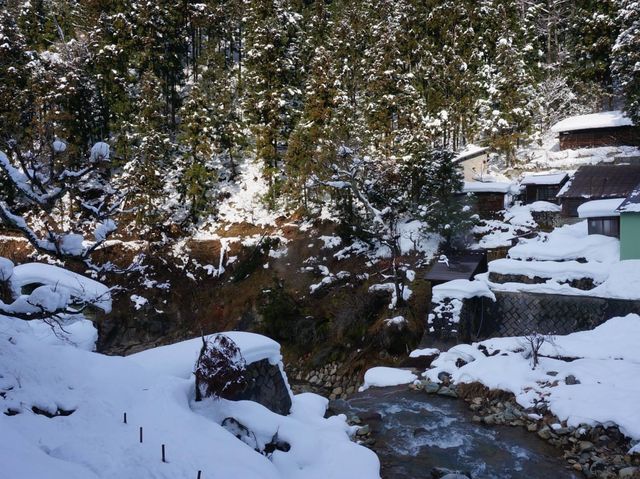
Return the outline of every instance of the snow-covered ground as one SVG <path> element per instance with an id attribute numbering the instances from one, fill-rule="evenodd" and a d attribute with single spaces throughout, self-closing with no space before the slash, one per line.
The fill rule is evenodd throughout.
<path id="1" fill-rule="evenodd" d="M 612 318 L 593 330 L 552 337 L 542 345 L 539 365 L 533 370 L 531 359 L 528 355 L 530 348 L 526 339 L 521 337 L 495 338 L 470 345 L 464 344 L 458 345 L 441 354 L 424 374 L 431 381 L 440 382 L 438 375 L 444 372 L 450 373 L 453 383 L 479 382 L 490 388 L 512 392 L 521 406 L 531 408 L 539 402 L 547 403 L 550 411 L 569 426 L 577 427 L 581 425 L 618 425 L 624 434 L 636 441 L 640 441 L 640 414 L 638 408 L 640 399 L 640 350 L 640 316 L 631 314 L 625 317 Z M 460 367 L 455 366 L 460 358 L 466 363 Z M 570 362 L 555 358 L 574 358 Z M 634 449 L 640 452 L 640 443 Z M 486 347 L 486 355 L 480 348 Z"/>
<path id="2" fill-rule="evenodd" d="M 312 393 L 294 396 L 291 415 L 280 416 L 251 401 L 206 400 L 194 403 L 194 384 L 191 373 L 201 343 L 199 339 L 157 349 L 126 358 L 105 356 L 91 351 L 96 339 L 95 329 L 89 321 L 77 321 L 65 327 L 66 333 L 54 334 L 50 327 L 38 321 L 26 322 L 0 316 L 0 403 L 3 411 L 14 415 L 0 414 L 0 476 L 13 479 L 172 478 L 196 478 L 200 469 L 203 478 L 379 478 L 379 461 L 373 452 L 350 441 L 349 435 L 354 432 L 346 423 L 344 415 L 323 419 L 328 401 Z M 233 417 L 252 431 L 259 446 L 269 442 L 275 434 L 292 446 L 288 452 L 276 450 L 269 460 L 219 425 L 226 417 Z M 262 337 L 233 333 L 250 360 L 264 357 L 277 362 L 280 358 L 277 344 Z M 167 463 L 161 462 L 161 444 L 166 444 Z M 34 412 L 34 408 L 57 415 L 51 418 Z M 139 427 L 143 427 L 144 442 L 139 444 Z M 126 412 L 128 424 L 122 421 Z"/>

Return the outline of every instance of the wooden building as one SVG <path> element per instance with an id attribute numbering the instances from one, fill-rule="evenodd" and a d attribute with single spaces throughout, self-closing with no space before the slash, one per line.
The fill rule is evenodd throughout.
<path id="1" fill-rule="evenodd" d="M 500 211 L 504 210 L 509 203 L 514 186 L 514 184 L 506 182 L 493 182 L 465 181 L 462 193 L 472 193 L 474 197 L 474 209 L 481 218 L 486 219 L 495 218 Z"/>
<path id="2" fill-rule="evenodd" d="M 620 215 L 620 260 L 636 259 L 640 259 L 640 185 L 639 183 L 621 205 L 616 209 Z"/>
<path id="3" fill-rule="evenodd" d="M 453 162 L 461 167 L 465 181 L 471 181 L 482 178 L 486 173 L 489 148 L 470 144 L 454 158 Z"/>
<path id="4" fill-rule="evenodd" d="M 571 117 L 565 119 L 552 126 L 551 130 L 559 135 L 560 150 L 610 146 L 640 146 L 640 127 L 633 124 L 632 120 L 619 110 Z"/>
<path id="5" fill-rule="evenodd" d="M 597 234 L 619 238 L 620 236 L 620 215 L 618 208 L 624 200 L 624 198 L 611 198 L 609 199 L 602 199 L 589 201 L 584 203 L 577 208 L 578 216 L 582 219 L 587 219 L 588 225 L 588 235 Z"/>
<path id="6" fill-rule="evenodd" d="M 604 165 L 586 165 L 579 168 L 574 175 L 564 186 L 558 194 L 564 216 L 578 217 L 578 207 L 584 203 L 594 200 L 617 198 L 626 198 L 640 182 L 640 165 Z"/>
<path id="7" fill-rule="evenodd" d="M 557 195 L 569 179 L 569 175 L 565 172 L 550 174 L 537 174 L 525 176 L 520 183 L 524 190 L 523 199 L 526 204 L 530 204 L 539 201 L 545 201 L 554 203 L 558 203 Z"/>
<path id="8" fill-rule="evenodd" d="M 488 272 L 487 256 L 485 252 L 468 251 L 444 256 L 434 264 L 424 278 L 433 286 L 457 279 L 462 279 L 471 280 L 478 274 Z"/>

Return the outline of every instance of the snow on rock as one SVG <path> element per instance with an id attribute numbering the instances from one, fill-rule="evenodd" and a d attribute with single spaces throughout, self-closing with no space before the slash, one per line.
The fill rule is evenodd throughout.
<path id="1" fill-rule="evenodd" d="M 4 257 L 0 257 L 0 281 L 8 281 L 12 277 L 14 268 L 14 263 L 9 259 Z"/>
<path id="2" fill-rule="evenodd" d="M 109 288 L 102 284 L 94 280 L 57 266 L 40 263 L 27 263 L 15 266 L 13 274 L 13 284 L 18 292 L 22 286 L 33 284 L 39 284 L 48 285 L 55 289 L 64 289 L 73 297 L 85 302 L 90 303 L 108 313 L 111 311 L 111 298 Z"/>
<path id="3" fill-rule="evenodd" d="M 332 249 L 342 244 L 342 240 L 343 239 L 338 236 L 328 236 L 324 235 L 319 237 L 320 240 L 323 241 L 323 245 L 322 249 Z"/>
<path id="4" fill-rule="evenodd" d="M 604 128 L 627 126 L 632 126 L 633 122 L 625 113 L 619 110 L 611 111 L 591 114 L 580 115 L 569 117 L 557 123 L 551 127 L 551 131 L 558 133 L 568 131 L 575 131 L 587 129 Z"/>
<path id="5" fill-rule="evenodd" d="M 495 301 L 495 296 L 486 283 L 482 281 L 458 279 L 434 286 L 432 290 L 432 302 L 440 302 L 448 298 L 451 299 L 466 299 L 476 297 L 486 297 Z"/>
<path id="6" fill-rule="evenodd" d="M 106 240 L 109 234 L 116 230 L 117 227 L 115 222 L 111 219 L 107 219 L 97 225 L 94 232 L 94 237 L 97 242 L 102 242 Z"/>
<path id="7" fill-rule="evenodd" d="M 389 367 L 375 367 L 366 371 L 364 378 L 364 384 L 359 389 L 359 391 L 363 391 L 371 387 L 385 387 L 411 383 L 417 379 L 417 376 L 409 370 Z"/>
<path id="8" fill-rule="evenodd" d="M 53 141 L 52 146 L 54 152 L 57 153 L 63 153 L 67 148 L 67 144 L 63 141 L 59 139 L 57 139 Z"/>
<path id="9" fill-rule="evenodd" d="M 397 316 L 390 318 L 388 318 L 384 320 L 385 325 L 389 327 L 401 328 L 405 326 L 407 322 L 406 318 L 405 317 L 400 315 L 401 316 Z"/>
<path id="10" fill-rule="evenodd" d="M 202 346 L 202 337 L 188 340 L 169 345 L 147 350 L 128 356 L 126 359 L 159 373 L 185 378 L 191 377 L 194 367 Z M 232 331 L 223 333 L 237 344 L 247 364 L 259 361 L 267 358 L 271 364 L 277 364 L 281 361 L 280 346 L 277 342 L 264 336 L 253 333 Z M 205 340 L 211 340 L 216 334 L 205 336 Z"/>
<path id="11" fill-rule="evenodd" d="M 193 379 L 171 374 L 173 360 L 183 365 L 181 373 L 192 371 L 200 341 L 180 343 L 177 348 L 165 347 L 154 353 L 131 358 L 112 357 L 82 350 L 57 337 L 50 331 L 47 339 L 33 333 L 32 323 L 2 317 L 0 332 L 0 386 L 4 392 L 3 407 L 20 413 L 13 416 L 0 414 L 2 473 L 7 478 L 87 479 L 154 478 L 160 479 L 195 478 L 199 469 L 206 478 L 278 479 L 379 478 L 379 461 L 373 452 L 352 442 L 348 436 L 354 432 L 343 415 L 324 419 L 327 401 L 312 394 L 294 398 L 291 416 L 280 416 L 251 401 L 204 400 L 195 404 Z M 276 434 L 292 446 L 288 452 L 274 451 L 270 459 L 257 452 L 219 425 L 226 417 L 234 417 L 251 431 L 258 445 L 262 446 Z M 246 351 L 263 349 L 263 354 L 274 354 L 274 346 L 266 338 L 236 337 Z M 51 418 L 33 413 L 32 406 L 55 414 L 60 410 L 71 411 L 71 415 Z M 160 444 L 166 444 L 168 463 L 160 462 Z M 144 427 L 144 443 L 138 443 L 138 426 Z M 122 418 L 126 411 L 129 424 L 124 424 Z M 47 328 L 37 329 L 43 335 Z"/>
<path id="12" fill-rule="evenodd" d="M 110 148 L 108 144 L 103 142 L 97 142 L 92 146 L 90 153 L 90 160 L 93 162 L 101 161 L 105 161 L 109 160 L 110 154 Z"/>
<path id="13" fill-rule="evenodd" d="M 640 382 L 635 380 L 640 374 L 640 316 L 631 314 L 624 317 L 612 318 L 593 330 L 574 333 L 564 336 L 556 336 L 542 345 L 540 362 L 536 370 L 532 369 L 530 360 L 523 352 L 527 347 L 526 339 L 520 337 L 496 338 L 471 345 L 459 345 L 440 355 L 423 375 L 432 381 L 439 382 L 438 375 L 444 371 L 450 373 L 453 383 L 469 383 L 478 381 L 490 388 L 512 392 L 520 405 L 526 408 L 533 407 L 537 401 L 546 401 L 551 412 L 571 426 L 586 424 L 618 425 L 623 433 L 635 440 L 640 439 L 640 417 L 637 406 L 640 402 Z M 571 374 L 578 380 L 579 384 L 567 384 L 564 379 Z M 458 369 L 455 361 L 463 355 L 466 363 Z M 567 357 L 578 358 L 572 361 L 559 360 L 553 357 Z M 558 381 L 549 381 L 551 370 Z M 480 346 L 486 347 L 489 357 L 482 353 Z M 499 350 L 500 354 L 491 354 Z"/>
<path id="14" fill-rule="evenodd" d="M 70 234 L 61 235 L 58 241 L 58 245 L 62 253 L 70 255 L 79 256 L 83 254 L 84 250 L 84 244 L 83 246 L 84 239 L 82 235 L 74 233 L 68 233 Z"/>
<path id="15" fill-rule="evenodd" d="M 594 200 L 583 203 L 577 210 L 579 218 L 611 217 L 619 216 L 620 214 L 617 208 L 624 202 L 625 198 L 614 198 L 610 199 Z"/>
<path id="16" fill-rule="evenodd" d="M 583 259 L 601 262 L 611 263 L 619 261 L 619 239 L 600 235 L 588 235 L 587 221 L 583 221 L 572 225 L 568 225 L 558 228 L 547 234 L 541 234 L 530 240 L 522 239 L 519 244 L 509 249 L 509 257 L 524 260 L 530 259 L 560 261 Z"/>
<path id="17" fill-rule="evenodd" d="M 540 278 L 551 278 L 558 282 L 570 281 L 575 279 L 592 278 L 595 283 L 602 283 L 609 277 L 610 269 L 610 264 L 596 262 L 584 263 L 573 261 L 553 262 L 555 261 L 522 261 L 505 258 L 492 261 L 488 264 L 489 272 L 506 275 L 523 275 L 529 278 L 539 277 Z"/>
<path id="18" fill-rule="evenodd" d="M 409 357 L 414 358 L 425 356 L 429 356 L 436 355 L 440 354 L 440 350 L 435 348 L 425 348 L 423 349 L 417 349 L 410 352 Z"/>
<path id="19" fill-rule="evenodd" d="M 134 305 L 135 310 L 140 310 L 144 305 L 148 304 L 148 299 L 144 297 L 135 294 L 130 296 L 130 299 Z"/>

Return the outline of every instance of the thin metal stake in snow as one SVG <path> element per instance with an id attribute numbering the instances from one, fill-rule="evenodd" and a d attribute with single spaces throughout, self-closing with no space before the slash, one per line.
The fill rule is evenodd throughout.
<path id="1" fill-rule="evenodd" d="M 201 475 L 202 471 L 200 470 L 198 470 L 197 475 L 197 479 L 201 479 Z"/>
<path id="2" fill-rule="evenodd" d="M 139 442 L 142 443 L 143 443 L 143 427 L 139 427 Z"/>
<path id="3" fill-rule="evenodd" d="M 161 447 L 162 451 L 162 462 L 165 463 L 167 462 L 165 456 L 165 446 L 163 443 Z"/>
<path id="4" fill-rule="evenodd" d="M 127 414 L 128 413 L 124 412 L 124 421 L 123 419 L 124 424 L 127 424 Z"/>

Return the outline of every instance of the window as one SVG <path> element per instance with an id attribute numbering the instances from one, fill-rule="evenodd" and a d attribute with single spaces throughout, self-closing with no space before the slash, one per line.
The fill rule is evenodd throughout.
<path id="1" fill-rule="evenodd" d="M 558 192 L 558 187 L 555 185 L 544 185 L 542 186 L 537 186 L 536 191 L 536 201 L 546 201 L 555 202 L 557 201 L 556 196 Z"/>
<path id="2" fill-rule="evenodd" d="M 610 217 L 606 218 L 590 218 L 588 221 L 588 234 L 597 234 L 619 238 L 620 234 L 620 226 L 619 217 Z"/>

